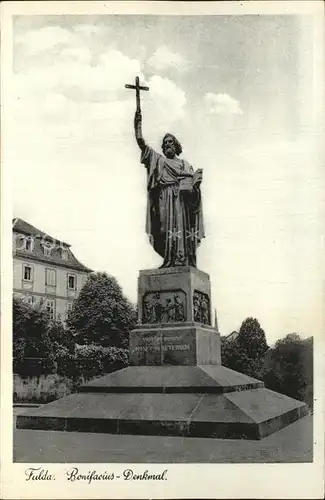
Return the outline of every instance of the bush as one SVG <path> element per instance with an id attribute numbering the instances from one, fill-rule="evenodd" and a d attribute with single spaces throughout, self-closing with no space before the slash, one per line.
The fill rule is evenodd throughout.
<path id="1" fill-rule="evenodd" d="M 112 348 L 106 349 L 99 346 L 80 346 L 76 357 L 67 351 L 63 351 L 63 355 L 56 360 L 56 373 L 52 372 L 54 364 L 52 360 L 47 359 L 31 358 L 16 362 L 16 372 L 14 376 L 14 402 L 46 403 L 75 392 L 77 391 L 79 386 L 88 381 L 94 378 L 127 366 L 128 354 L 126 349 Z"/>
<path id="2" fill-rule="evenodd" d="M 60 358 L 57 362 L 57 372 L 59 375 L 68 377 L 73 380 L 77 380 L 81 378 L 88 380 L 104 373 L 103 365 L 100 359 L 82 358 L 78 358 L 67 355 L 67 356 Z"/>
<path id="3" fill-rule="evenodd" d="M 76 379 L 82 376 L 86 381 L 94 377 L 118 370 L 128 365 L 128 350 L 121 348 L 112 347 L 106 348 L 105 347 L 93 345 L 77 346 L 75 355 L 73 356 L 69 353 L 64 353 L 61 357 L 57 359 L 57 372 L 58 374 Z"/>
<path id="4" fill-rule="evenodd" d="M 56 365 L 54 361 L 50 358 L 30 358 L 18 359 L 14 358 L 13 363 L 13 372 L 22 376 L 23 377 L 39 377 L 42 375 L 53 374 L 56 370 Z"/>
<path id="5" fill-rule="evenodd" d="M 118 341 L 120 345 L 126 340 L 129 328 L 133 327 L 134 312 L 131 306 L 123 296 L 121 291 L 115 280 L 104 275 L 99 275 L 90 281 L 90 288 L 87 293 L 97 293 L 103 284 L 106 308 L 111 308 L 110 317 L 106 318 L 102 316 L 94 320 L 99 322 L 104 321 L 102 332 L 112 332 L 106 338 L 109 347 L 94 344 L 79 346 L 77 353 L 75 339 L 79 333 L 75 328 L 72 320 L 69 328 L 59 320 L 50 321 L 47 312 L 40 306 L 32 306 L 23 302 L 21 298 L 13 297 L 13 368 L 16 378 L 16 384 L 21 390 L 14 390 L 14 398 L 40 401 L 44 402 L 55 399 L 62 393 L 70 393 L 82 383 L 93 378 L 125 367 L 128 363 L 128 352 L 126 348 L 110 346 L 111 342 Z M 121 335 L 118 325 L 123 328 L 126 333 Z M 93 320 L 93 316 L 89 318 L 88 327 Z M 95 335 L 97 341 L 101 340 L 101 336 Z M 97 296 L 97 306 L 101 298 Z M 60 379 L 61 389 L 57 388 Z M 21 381 L 20 386 L 17 380 Z M 107 329 L 109 325 L 111 330 Z"/>
<path id="6" fill-rule="evenodd" d="M 277 341 L 274 347 L 270 349 L 265 360 L 265 375 L 264 379 L 266 386 L 272 390 L 285 394 L 293 398 L 307 402 L 312 409 L 313 405 L 313 339 L 302 340 L 299 335 L 295 333 L 288 335 L 284 338 Z"/>
<path id="7" fill-rule="evenodd" d="M 78 346 L 75 355 L 71 354 L 67 349 L 63 348 L 56 353 L 55 361 L 51 358 L 34 358 L 14 359 L 13 364 L 13 369 L 14 373 L 23 377 L 39 377 L 42 375 L 47 375 L 56 373 L 60 376 L 67 377 L 73 380 L 81 378 L 88 380 L 94 377 L 115 371 L 123 368 L 128 365 L 128 350 L 114 347 L 106 348 L 100 346 L 91 345 L 87 346 Z"/>

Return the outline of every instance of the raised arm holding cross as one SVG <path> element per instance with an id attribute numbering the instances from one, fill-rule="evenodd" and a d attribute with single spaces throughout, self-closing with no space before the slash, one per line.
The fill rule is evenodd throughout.
<path id="1" fill-rule="evenodd" d="M 145 142 L 143 138 L 142 131 L 142 118 L 140 100 L 140 92 L 141 90 L 145 91 L 149 91 L 149 87 L 144 86 L 140 86 L 138 75 L 135 79 L 135 85 L 127 84 L 125 86 L 126 88 L 136 90 L 136 110 L 134 120 L 135 135 L 137 143 L 142 151 L 145 149 Z"/>

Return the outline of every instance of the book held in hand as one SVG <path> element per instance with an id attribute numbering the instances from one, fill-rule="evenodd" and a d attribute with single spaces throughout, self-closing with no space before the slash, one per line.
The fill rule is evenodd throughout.
<path id="1" fill-rule="evenodd" d="M 193 186 L 195 186 L 195 184 L 202 182 L 203 169 L 198 169 L 194 172 L 193 177 Z"/>
<path id="2" fill-rule="evenodd" d="M 184 174 L 180 179 L 180 191 L 186 192 L 186 191 L 190 192 L 192 191 L 194 186 L 202 181 L 202 175 L 203 169 L 199 169 L 194 172 L 194 174 Z"/>

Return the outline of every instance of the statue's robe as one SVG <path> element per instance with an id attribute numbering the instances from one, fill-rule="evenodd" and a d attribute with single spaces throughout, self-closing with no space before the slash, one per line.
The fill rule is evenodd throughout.
<path id="1" fill-rule="evenodd" d="M 141 155 L 141 161 L 147 169 L 147 193 L 148 191 L 146 222 L 146 232 L 154 249 L 163 259 L 162 267 L 181 266 L 188 265 L 196 267 L 196 249 L 204 235 L 201 194 L 199 185 L 190 191 L 179 190 L 180 180 L 184 174 L 193 174 L 193 168 L 188 162 L 177 157 L 170 159 L 156 152 L 151 148 L 146 146 Z"/>

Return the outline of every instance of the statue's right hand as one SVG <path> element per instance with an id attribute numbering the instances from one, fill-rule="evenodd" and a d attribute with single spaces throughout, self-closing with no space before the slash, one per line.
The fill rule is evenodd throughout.
<path id="1" fill-rule="evenodd" d="M 141 110 L 136 109 L 134 120 L 135 124 L 141 123 L 142 121 L 142 115 Z"/>

